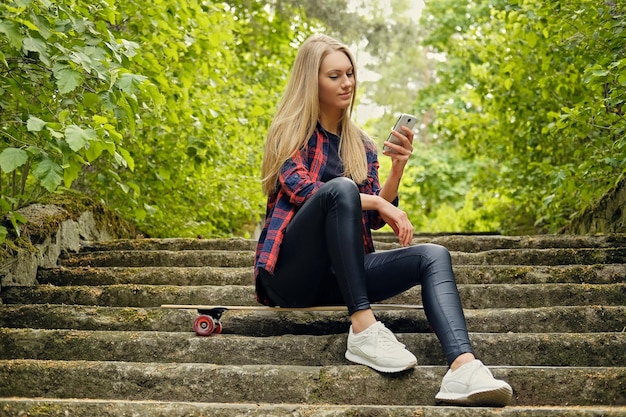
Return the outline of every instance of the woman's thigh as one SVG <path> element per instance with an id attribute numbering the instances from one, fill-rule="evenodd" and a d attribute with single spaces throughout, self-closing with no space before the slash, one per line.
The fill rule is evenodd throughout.
<path id="1" fill-rule="evenodd" d="M 342 296 L 334 286 L 334 272 L 331 266 L 331 256 L 329 247 L 328 222 L 329 211 L 333 211 L 337 195 L 349 193 L 354 194 L 358 200 L 358 190 L 352 181 L 346 179 L 338 179 L 327 183 L 314 195 L 308 200 L 296 214 L 287 228 L 282 242 L 275 274 L 271 276 L 263 270 L 260 274 L 261 282 L 271 300 L 277 304 L 283 306 L 300 307 L 318 304 L 328 297 L 329 292 L 337 293 L 340 301 Z M 360 213 L 360 201 L 359 206 L 349 209 Z M 357 220 L 360 228 L 360 214 Z M 354 243 L 345 243 L 354 247 Z"/>

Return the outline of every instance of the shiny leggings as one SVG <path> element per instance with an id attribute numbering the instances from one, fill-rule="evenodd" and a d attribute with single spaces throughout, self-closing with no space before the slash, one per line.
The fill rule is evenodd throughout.
<path id="1" fill-rule="evenodd" d="M 427 319 L 439 339 L 449 365 L 462 353 L 472 352 L 460 299 L 451 265 L 451 258 L 447 249 L 439 245 L 425 244 L 365 254 L 363 248 L 360 195 L 355 183 L 345 178 L 338 178 L 324 184 L 301 208 L 287 227 L 281 248 L 275 274 L 271 275 L 264 270 L 260 271 L 261 284 L 271 301 L 283 307 L 303 307 L 317 305 L 347 305 L 349 314 L 370 308 L 370 303 L 382 301 L 399 294 L 416 285 L 422 285 L 422 301 Z"/>

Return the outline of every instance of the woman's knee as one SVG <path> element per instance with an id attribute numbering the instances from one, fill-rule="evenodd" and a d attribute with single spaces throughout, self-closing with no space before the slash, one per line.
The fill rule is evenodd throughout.
<path id="1" fill-rule="evenodd" d="M 334 192 L 340 194 L 350 194 L 359 193 L 358 187 L 354 181 L 346 177 L 337 177 L 327 182 L 324 186 L 325 189 L 330 192 Z"/>
<path id="2" fill-rule="evenodd" d="M 352 205 L 360 211 L 360 193 L 358 187 L 355 182 L 348 178 L 342 177 L 338 177 L 327 182 L 319 191 L 322 192 L 329 196 L 335 201 L 339 203 L 345 203 L 349 205 Z"/>
<path id="3" fill-rule="evenodd" d="M 437 280 L 442 279 L 446 280 L 450 278 L 454 279 L 451 262 L 451 256 L 449 250 L 443 246 L 436 244 L 428 243 L 415 246 L 415 250 L 420 252 L 422 260 L 420 267 L 423 278 L 423 281 L 428 280 Z"/>
<path id="4" fill-rule="evenodd" d="M 445 247 L 441 245 L 437 244 L 429 243 L 424 244 L 420 245 L 424 252 L 424 256 L 429 257 L 432 261 L 436 261 L 451 262 L 451 256 L 449 250 Z"/>

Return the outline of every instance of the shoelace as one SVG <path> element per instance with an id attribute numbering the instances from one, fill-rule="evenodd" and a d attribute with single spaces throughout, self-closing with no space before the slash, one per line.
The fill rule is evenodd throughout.
<path id="1" fill-rule="evenodd" d="M 397 349 L 404 349 L 405 345 L 398 341 L 390 330 L 383 326 L 381 326 L 378 331 L 378 337 L 379 343 L 382 348 L 386 350 Z"/>

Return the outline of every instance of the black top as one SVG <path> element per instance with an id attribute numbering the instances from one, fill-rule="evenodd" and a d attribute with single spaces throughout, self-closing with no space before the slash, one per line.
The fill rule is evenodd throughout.
<path id="1" fill-rule="evenodd" d="M 342 177 L 344 174 L 344 169 L 343 164 L 339 156 L 339 149 L 340 137 L 327 131 L 320 126 L 321 132 L 328 137 L 329 141 L 328 158 L 321 180 L 323 182 L 327 182 L 337 177 Z"/>

